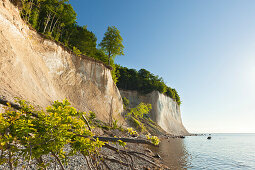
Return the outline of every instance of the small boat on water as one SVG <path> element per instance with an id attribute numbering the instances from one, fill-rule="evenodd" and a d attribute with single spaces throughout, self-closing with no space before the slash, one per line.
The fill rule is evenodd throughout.
<path id="1" fill-rule="evenodd" d="M 211 139 L 211 136 L 208 136 L 207 138 L 208 140 Z"/>

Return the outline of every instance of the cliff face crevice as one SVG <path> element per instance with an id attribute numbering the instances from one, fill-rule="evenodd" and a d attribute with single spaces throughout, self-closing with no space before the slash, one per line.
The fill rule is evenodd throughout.
<path id="1" fill-rule="evenodd" d="M 148 103 L 152 105 L 152 109 L 150 112 L 150 118 L 154 121 L 163 129 L 167 132 L 174 135 L 186 135 L 189 133 L 188 132 L 183 125 L 182 122 L 180 107 L 174 100 L 167 96 L 156 91 L 154 91 L 151 93 L 144 95 L 140 94 L 136 91 L 132 91 L 120 90 L 122 97 L 126 97 L 129 101 L 130 103 L 130 107 L 136 107 L 140 102 Z"/>
<path id="2" fill-rule="evenodd" d="M 20 97 L 40 106 L 45 107 L 55 100 L 62 100 L 66 98 L 71 102 L 74 107 L 86 112 L 91 111 L 95 112 L 98 118 L 104 121 L 108 121 L 110 113 L 121 122 L 124 119 L 119 115 L 123 110 L 122 100 L 119 92 L 112 79 L 110 69 L 106 67 L 102 63 L 89 59 L 78 57 L 67 51 L 61 46 L 50 40 L 46 40 L 34 31 L 28 28 L 28 26 L 20 17 L 18 9 L 12 5 L 9 1 L 0 0 L 0 88 L 0 95 L 4 96 L 8 99 L 13 100 L 13 97 Z"/>

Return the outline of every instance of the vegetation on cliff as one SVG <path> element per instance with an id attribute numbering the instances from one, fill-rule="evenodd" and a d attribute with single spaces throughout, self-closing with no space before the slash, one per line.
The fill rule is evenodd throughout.
<path id="1" fill-rule="evenodd" d="M 135 90 L 144 94 L 150 93 L 151 92 L 155 90 L 168 96 L 174 100 L 180 105 L 181 101 L 179 96 L 176 90 L 172 88 L 167 86 L 164 82 L 162 78 L 151 73 L 145 69 L 141 69 L 138 71 L 134 69 L 128 69 L 127 67 L 123 67 L 119 65 L 116 65 L 117 74 L 118 80 L 117 85 L 120 89 L 127 90 Z"/>
<path id="2" fill-rule="evenodd" d="M 151 104 L 147 104 L 142 102 L 134 108 L 130 108 L 129 104 L 129 100 L 125 97 L 122 98 L 123 102 L 124 108 L 125 109 L 124 116 L 130 126 L 134 128 L 140 133 L 145 134 L 149 134 L 158 136 L 161 135 L 165 135 L 166 133 L 157 123 L 150 119 L 150 118 L 149 114 L 152 108 Z M 159 141 L 157 137 L 147 137 L 147 139 L 153 140 L 154 144 L 158 143 Z M 132 132 L 131 130 L 131 133 L 135 133 L 137 132 Z"/>

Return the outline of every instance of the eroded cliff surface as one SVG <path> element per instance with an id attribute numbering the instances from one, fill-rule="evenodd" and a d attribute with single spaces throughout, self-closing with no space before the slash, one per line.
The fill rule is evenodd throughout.
<path id="1" fill-rule="evenodd" d="M 174 100 L 167 96 L 156 91 L 153 91 L 153 92 L 146 95 L 142 95 L 140 94 L 136 91 L 132 91 L 120 90 L 120 92 L 122 96 L 127 98 L 130 102 L 130 107 L 136 107 L 139 103 L 143 102 L 145 103 L 149 103 L 152 105 L 152 109 L 150 113 L 150 116 L 152 120 L 156 122 L 159 126 L 167 132 L 174 135 L 186 135 L 189 133 L 188 132 L 185 128 L 182 123 L 180 107 Z"/>
<path id="2" fill-rule="evenodd" d="M 13 100 L 13 97 L 21 97 L 38 105 L 44 107 L 48 105 L 55 100 L 62 100 L 66 97 L 72 104 L 72 105 L 83 111 L 91 111 L 95 112 L 98 118 L 106 122 L 111 114 L 120 121 L 124 119 L 119 114 L 123 109 L 121 97 L 119 92 L 112 79 L 110 70 L 101 63 L 87 58 L 81 58 L 74 55 L 52 41 L 44 39 L 34 31 L 28 28 L 28 26 L 20 17 L 18 9 L 11 4 L 8 0 L 0 0 L 0 95 L 5 97 L 10 100 Z"/>

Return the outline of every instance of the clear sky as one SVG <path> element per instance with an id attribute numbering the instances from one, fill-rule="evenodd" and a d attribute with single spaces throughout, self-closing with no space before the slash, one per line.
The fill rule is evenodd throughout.
<path id="1" fill-rule="evenodd" d="M 69 0 L 77 13 L 77 21 L 79 25 L 87 25 L 89 30 L 95 33 L 98 39 L 98 44 L 102 39 L 107 26 L 115 26 L 119 29 L 124 40 L 125 51 L 125 56 L 120 56 L 116 58 L 116 62 L 123 66 L 137 69 L 144 68 L 159 76 L 163 77 L 167 85 L 177 89 L 182 101 L 181 107 L 183 122 L 189 132 L 255 132 L 255 9 L 255 0 L 219 0 Z"/>

